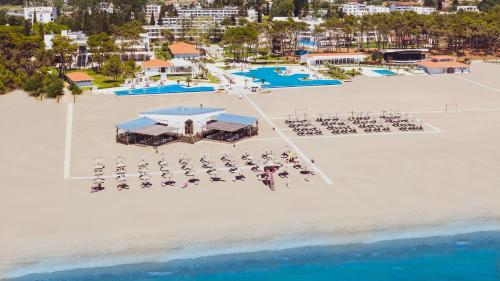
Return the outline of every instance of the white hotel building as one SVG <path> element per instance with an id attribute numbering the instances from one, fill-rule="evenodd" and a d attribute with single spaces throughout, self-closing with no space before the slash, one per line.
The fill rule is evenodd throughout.
<path id="1" fill-rule="evenodd" d="M 384 6 L 366 5 L 367 4 L 355 3 L 347 3 L 349 4 L 344 4 L 340 7 L 341 11 L 348 15 L 358 16 L 362 16 L 367 14 L 388 13 L 390 12 L 389 8 Z"/>
<path id="2" fill-rule="evenodd" d="M 232 16 L 237 16 L 239 9 L 240 8 L 234 7 L 225 7 L 221 9 L 207 9 L 201 8 L 197 7 L 199 8 L 189 8 L 179 9 L 177 10 L 179 18 L 180 17 L 190 17 L 188 18 L 203 17 L 225 18 L 229 18 Z"/>
<path id="3" fill-rule="evenodd" d="M 57 17 L 57 9 L 54 7 L 24 7 L 24 19 L 32 22 L 33 23 L 36 16 L 36 21 L 39 22 L 46 23 L 55 21 Z"/>

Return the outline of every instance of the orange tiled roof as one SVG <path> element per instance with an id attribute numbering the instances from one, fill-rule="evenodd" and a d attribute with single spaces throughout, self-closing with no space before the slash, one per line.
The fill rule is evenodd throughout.
<path id="1" fill-rule="evenodd" d="M 197 54 L 201 53 L 196 49 L 194 45 L 188 43 L 182 42 L 177 42 L 170 45 L 169 46 L 170 51 L 172 54 L 173 55 L 192 54 Z"/>
<path id="2" fill-rule="evenodd" d="M 469 65 L 461 63 L 455 61 L 451 62 L 443 62 L 426 61 L 422 61 L 417 63 L 417 65 L 423 66 L 429 68 L 446 68 L 453 67 L 451 68 L 462 67 L 469 67 Z"/>
<path id="3" fill-rule="evenodd" d="M 447 59 L 451 59 L 456 60 L 456 58 L 452 56 L 446 55 L 431 55 L 431 59 L 436 59 L 440 60 Z"/>
<path id="4" fill-rule="evenodd" d="M 94 80 L 92 77 L 87 74 L 83 72 L 70 72 L 72 73 L 67 73 L 66 76 L 69 79 L 74 82 L 87 81 L 91 80 L 90 81 Z"/>
<path id="5" fill-rule="evenodd" d="M 165 67 L 170 67 L 174 65 L 171 62 L 163 60 L 155 59 L 154 60 L 146 61 L 145 60 L 142 64 L 144 68 L 148 68 Z"/>

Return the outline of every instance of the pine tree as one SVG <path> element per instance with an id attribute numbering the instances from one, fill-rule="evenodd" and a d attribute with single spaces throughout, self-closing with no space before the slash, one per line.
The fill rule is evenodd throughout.
<path id="1" fill-rule="evenodd" d="M 154 13 L 151 13 L 150 24 L 151 25 L 156 25 L 156 21 L 154 15 Z"/>

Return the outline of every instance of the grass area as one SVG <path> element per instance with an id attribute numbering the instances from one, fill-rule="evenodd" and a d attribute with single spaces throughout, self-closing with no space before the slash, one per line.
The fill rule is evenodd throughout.
<path id="1" fill-rule="evenodd" d="M 219 83 L 219 80 L 214 76 L 210 73 L 208 73 L 208 79 L 210 83 Z"/>
<path id="2" fill-rule="evenodd" d="M 119 76 L 117 80 L 116 81 L 112 78 L 96 72 L 93 70 L 89 69 L 87 70 L 83 70 L 69 71 L 72 72 L 82 72 L 82 71 L 86 73 L 90 76 L 94 78 L 93 85 L 98 87 L 98 89 L 103 89 L 117 87 L 121 86 L 125 81 L 126 80 L 120 77 Z"/>

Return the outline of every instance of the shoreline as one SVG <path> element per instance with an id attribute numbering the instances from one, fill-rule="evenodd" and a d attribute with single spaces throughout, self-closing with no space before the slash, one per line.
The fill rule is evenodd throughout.
<path id="1" fill-rule="evenodd" d="M 160 263 L 202 258 L 207 258 L 225 255 L 246 254 L 294 249 L 306 247 L 331 246 L 346 246 L 360 244 L 365 245 L 382 242 L 389 243 L 396 241 L 454 236 L 457 235 L 500 231 L 500 218 L 496 217 L 492 218 L 477 217 L 475 218 L 461 219 L 440 223 L 400 226 L 396 225 L 380 229 L 372 229 L 364 231 L 356 231 L 348 230 L 343 232 L 297 232 L 280 236 L 279 238 L 265 237 L 258 239 L 241 239 L 198 242 L 187 241 L 176 247 L 164 247 L 160 246 L 146 253 L 132 250 L 119 252 L 112 254 L 104 249 L 101 253 L 96 253 L 92 256 L 86 255 L 71 255 L 40 261 L 28 261 L 23 265 L 19 265 L 23 269 L 13 269 L 6 272 L 2 278 L 22 278 L 37 274 L 56 273 L 75 270 L 105 269 L 111 267 L 152 263 Z M 67 261 L 71 259 L 71 265 Z"/>

